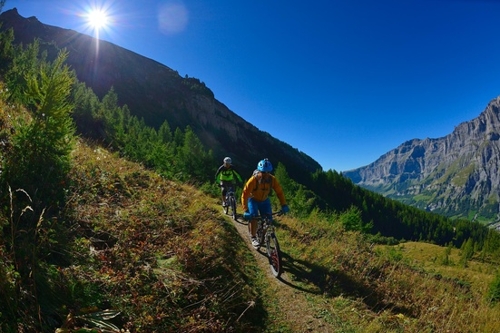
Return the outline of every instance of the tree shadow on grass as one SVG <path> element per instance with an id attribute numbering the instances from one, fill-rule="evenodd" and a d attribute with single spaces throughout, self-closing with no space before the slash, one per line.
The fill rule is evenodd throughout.
<path id="1" fill-rule="evenodd" d="M 361 300 L 371 309 L 376 312 L 387 310 L 396 313 L 401 313 L 411 317 L 413 313 L 410 307 L 406 307 L 393 303 L 387 299 L 385 294 L 378 290 L 365 280 L 359 279 L 339 270 L 330 270 L 324 267 L 300 260 L 295 259 L 287 253 L 282 251 L 282 264 L 284 272 L 289 279 L 278 278 L 282 283 L 302 292 L 330 297 L 344 296 L 355 299 Z M 267 253 L 259 251 L 265 257 Z"/>
<path id="2" fill-rule="evenodd" d="M 324 281 L 327 271 L 321 267 L 291 258 L 288 254 L 281 252 L 283 273 L 287 274 L 290 279 L 284 279 L 283 276 L 276 278 L 284 284 L 301 291 L 313 294 L 322 294 L 322 290 L 320 286 L 322 280 Z M 262 247 L 255 251 L 266 258 L 266 262 L 268 259 L 265 247 Z M 288 281 L 292 278 L 293 276 L 293 281 Z M 303 287 L 308 285 L 312 287 Z"/>
<path id="3" fill-rule="evenodd" d="M 412 311 L 411 305 L 405 306 L 395 300 L 388 299 L 386 293 L 377 286 L 377 280 L 386 278 L 386 274 L 382 267 L 373 269 L 368 276 L 356 276 L 354 271 L 348 270 L 341 270 L 318 265 L 295 258 L 281 248 L 283 274 L 278 280 L 285 285 L 299 291 L 315 295 L 321 295 L 332 298 L 340 296 L 346 297 L 364 302 L 368 308 L 375 312 L 384 311 L 389 311 L 395 314 L 403 314 L 409 317 L 415 317 L 414 309 Z M 256 251 L 268 261 L 265 246 Z"/>
<path id="4" fill-rule="evenodd" d="M 309 263 L 305 261 L 295 259 L 287 253 L 282 251 L 281 253 L 282 259 L 282 265 L 284 273 L 287 274 L 288 280 L 281 279 L 282 282 L 296 289 L 313 294 L 323 294 L 325 285 L 324 282 L 329 271 L 323 267 Z M 303 287 L 308 286 L 310 287 Z"/>

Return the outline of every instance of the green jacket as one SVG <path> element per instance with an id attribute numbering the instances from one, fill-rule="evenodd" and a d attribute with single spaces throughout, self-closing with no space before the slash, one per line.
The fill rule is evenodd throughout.
<path id="1" fill-rule="evenodd" d="M 227 182 L 236 182 L 243 183 L 243 181 L 239 173 L 231 166 L 227 168 L 223 165 L 218 168 L 218 169 L 215 175 L 216 182 L 219 183 L 222 181 Z"/>

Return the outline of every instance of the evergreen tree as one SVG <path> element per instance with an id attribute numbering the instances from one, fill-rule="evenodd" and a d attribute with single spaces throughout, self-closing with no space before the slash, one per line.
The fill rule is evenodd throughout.
<path id="1" fill-rule="evenodd" d="M 79 82 L 74 85 L 72 92 L 72 96 L 71 98 L 74 104 L 74 110 L 72 114 L 78 132 L 88 138 L 98 139 L 99 128 L 103 126 L 98 126 L 95 121 L 94 117 L 100 105 L 100 102 L 97 96 L 92 90 L 83 83 Z"/>
<path id="2" fill-rule="evenodd" d="M 0 79 L 4 76 L 7 70 L 10 66 L 13 60 L 14 56 L 14 48 L 12 43 L 14 40 L 14 32 L 12 28 L 5 31 L 0 32 Z M 0 0 L 0 6 L 3 4 Z M 1 12 L 1 6 L 0 9 Z M 1 28 L 1 22 L 0 25 Z"/>
<path id="3" fill-rule="evenodd" d="M 495 304 L 499 302 L 500 300 L 500 273 L 498 272 L 497 272 L 494 279 L 489 286 L 487 295 L 487 299 L 491 304 Z"/>
<path id="4" fill-rule="evenodd" d="M 470 237 L 468 240 L 464 242 L 461 248 L 461 256 L 460 263 L 464 266 L 462 267 L 466 267 L 469 260 L 470 261 L 471 260 L 474 254 L 474 242 Z"/>
<path id="5" fill-rule="evenodd" d="M 64 195 L 64 185 L 71 162 L 70 154 L 74 144 L 74 125 L 70 115 L 73 106 L 69 103 L 70 90 L 75 79 L 74 75 L 64 63 L 68 52 L 61 51 L 54 63 L 40 62 L 37 72 L 28 72 L 25 79 L 26 83 L 25 93 L 30 103 L 30 107 L 34 110 L 31 121 L 18 124 L 13 139 L 13 149 L 6 161 L 4 178 L 14 188 L 23 188 L 35 199 L 39 200 L 42 206 L 58 203 L 62 203 Z"/>
<path id="6" fill-rule="evenodd" d="M 22 45 L 14 48 L 14 58 L 5 75 L 5 80 L 10 92 L 9 101 L 21 104 L 27 106 L 33 105 L 32 96 L 26 93 L 27 84 L 27 79 L 30 77 L 36 76 L 39 68 L 39 64 L 44 63 L 46 56 L 43 54 L 39 60 L 39 41 L 35 40 L 32 44 L 30 44 L 24 49 Z"/>
<path id="7" fill-rule="evenodd" d="M 211 168 L 214 164 L 213 158 L 211 152 L 205 152 L 205 148 L 199 139 L 188 125 L 185 132 L 182 148 L 178 151 L 177 158 L 183 169 L 182 174 L 186 177 L 202 182 L 210 177 Z"/>
<path id="8" fill-rule="evenodd" d="M 342 224 L 346 230 L 366 232 L 369 232 L 372 227 L 372 223 L 364 223 L 361 216 L 361 210 L 355 206 L 351 206 L 350 208 L 341 214 L 340 213 L 339 219 Z"/>
<path id="9" fill-rule="evenodd" d="M 169 125 L 167 121 L 165 120 L 159 128 L 158 133 L 159 136 L 161 140 L 164 144 L 170 144 L 172 140 L 172 133 Z"/>

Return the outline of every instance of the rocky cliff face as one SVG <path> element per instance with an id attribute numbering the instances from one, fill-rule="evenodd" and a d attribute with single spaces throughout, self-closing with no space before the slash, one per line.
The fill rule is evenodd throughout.
<path id="1" fill-rule="evenodd" d="M 102 41 L 97 42 L 94 38 L 66 29 L 42 24 L 34 17 L 24 18 L 19 15 L 15 8 L 0 14 L 1 30 L 14 28 L 15 43 L 30 44 L 36 37 L 40 40 L 50 59 L 55 57 L 59 49 L 66 48 L 69 52 L 67 62 L 76 73 L 79 80 L 86 83 L 101 99 L 112 87 L 118 96 L 119 104 L 128 106 L 132 114 L 144 119 L 147 125 L 159 127 L 166 119 L 172 129 L 190 126 L 197 135 L 222 163 L 222 158 L 226 155 L 230 155 L 244 173 L 250 175 L 259 160 L 267 156 L 275 164 L 281 162 L 286 166 L 290 176 L 300 181 L 309 173 L 321 169 L 320 165 L 310 157 L 262 131 L 240 117 L 215 98 L 213 93 L 200 79 L 179 76 L 176 71 L 164 65 L 108 42 Z"/>
<path id="2" fill-rule="evenodd" d="M 500 177 L 499 173 L 500 159 L 500 97 L 491 101 L 483 112 L 475 119 L 459 124 L 450 135 L 437 139 L 411 140 L 382 156 L 376 161 L 368 166 L 345 172 L 344 175 L 359 185 L 415 206 L 450 216 L 476 219 L 489 224 L 499 220 Z"/>

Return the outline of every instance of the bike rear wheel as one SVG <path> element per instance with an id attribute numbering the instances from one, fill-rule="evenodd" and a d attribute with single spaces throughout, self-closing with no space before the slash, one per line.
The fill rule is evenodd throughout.
<path id="1" fill-rule="evenodd" d="M 274 233 L 267 237 L 266 244 L 266 248 L 270 266 L 272 273 L 275 277 L 279 277 L 282 272 L 282 262 L 279 244 L 276 236 Z"/>

